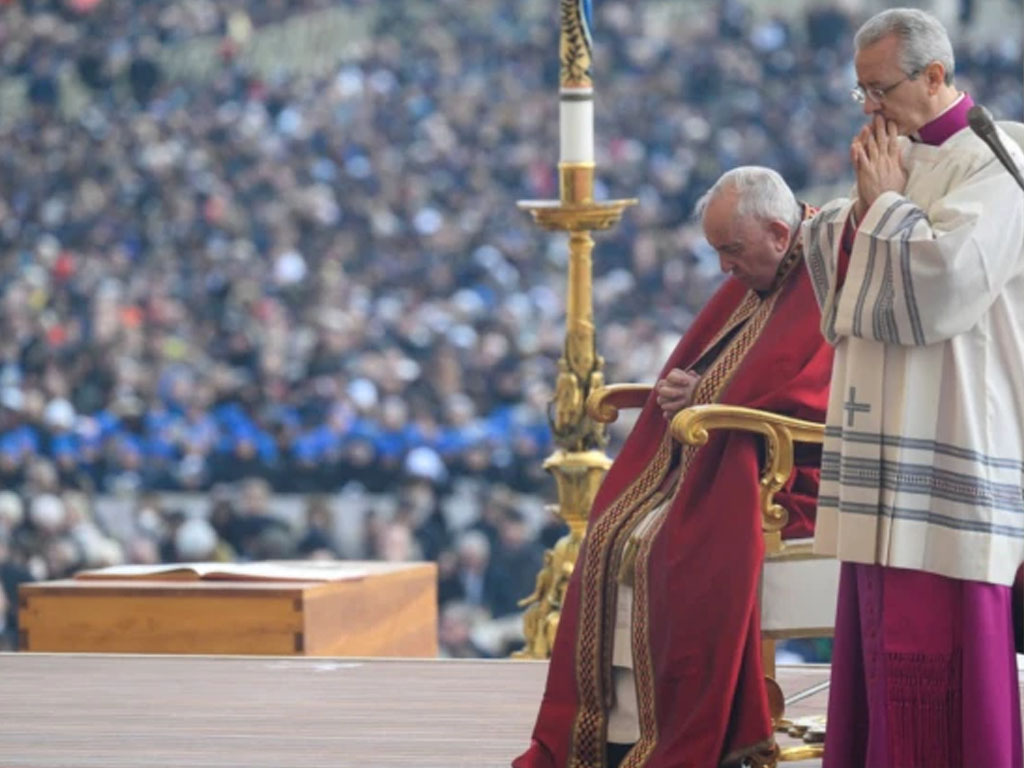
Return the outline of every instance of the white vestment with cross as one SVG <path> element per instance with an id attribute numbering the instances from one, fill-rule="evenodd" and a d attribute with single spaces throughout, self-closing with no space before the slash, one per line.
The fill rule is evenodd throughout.
<path id="1" fill-rule="evenodd" d="M 822 332 L 836 348 L 823 454 L 815 550 L 848 561 L 922 570 L 950 577 L 1009 585 L 1024 554 L 1024 195 L 988 149 L 970 130 L 962 130 L 939 147 L 905 142 L 904 157 L 909 176 L 904 194 L 885 192 L 870 206 L 853 239 L 846 281 L 837 289 L 836 271 L 841 239 L 853 202 L 842 198 L 826 205 L 803 229 L 806 261 L 822 312 Z M 1024 152 L 1003 134 L 1003 140 L 1020 165 Z"/>

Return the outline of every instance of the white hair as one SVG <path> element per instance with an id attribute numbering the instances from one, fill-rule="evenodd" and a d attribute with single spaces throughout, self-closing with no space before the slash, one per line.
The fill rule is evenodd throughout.
<path id="1" fill-rule="evenodd" d="M 8 490 L 4 490 L 0 492 L 0 531 L 6 526 L 8 530 L 12 530 L 20 524 L 24 516 L 24 505 L 20 496 L 15 492 Z"/>
<path id="2" fill-rule="evenodd" d="M 895 36 L 901 41 L 900 68 L 907 76 L 922 72 L 931 62 L 936 61 L 943 65 L 945 72 L 945 83 L 949 85 L 953 83 L 955 63 L 952 45 L 946 30 L 936 18 L 921 10 L 910 8 L 892 8 L 877 14 L 864 23 L 856 33 L 854 39 L 855 50 L 860 51 L 889 36 Z"/>
<path id="3" fill-rule="evenodd" d="M 457 552 L 461 555 L 468 554 L 477 556 L 481 559 L 489 558 L 491 549 L 490 543 L 486 535 L 476 529 L 466 531 L 459 536 L 456 545 Z"/>
<path id="4" fill-rule="evenodd" d="M 758 166 L 742 166 L 726 171 L 698 201 L 695 208 L 695 215 L 701 217 L 711 201 L 726 190 L 735 190 L 737 195 L 736 215 L 741 216 L 752 216 L 764 221 L 780 220 L 788 224 L 792 230 L 799 226 L 801 218 L 801 206 L 780 174 L 769 168 Z"/>
<path id="5" fill-rule="evenodd" d="M 218 538 L 214 528 L 203 518 L 190 518 L 181 525 L 175 533 L 174 542 L 179 561 L 189 561 L 208 560 L 213 558 L 218 542 Z"/>
<path id="6" fill-rule="evenodd" d="M 45 531 L 54 532 L 63 525 L 66 519 L 66 511 L 64 503 L 60 498 L 53 494 L 40 494 L 31 500 L 29 508 L 29 517 L 33 524 Z"/>

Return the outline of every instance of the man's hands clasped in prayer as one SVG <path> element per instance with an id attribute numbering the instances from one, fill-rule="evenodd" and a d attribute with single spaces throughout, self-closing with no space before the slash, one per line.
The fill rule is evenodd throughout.
<path id="1" fill-rule="evenodd" d="M 856 218 L 859 222 L 873 203 L 883 192 L 892 191 L 902 194 L 907 183 L 907 174 L 902 161 L 897 125 L 876 114 L 870 124 L 864 126 L 851 143 L 851 161 L 856 174 L 858 195 L 855 211 Z"/>
<path id="2" fill-rule="evenodd" d="M 697 385 L 700 380 L 700 376 L 691 370 L 672 369 L 663 379 L 659 379 L 654 387 L 658 404 L 661 408 L 665 419 L 670 421 L 676 413 L 690 405 Z"/>

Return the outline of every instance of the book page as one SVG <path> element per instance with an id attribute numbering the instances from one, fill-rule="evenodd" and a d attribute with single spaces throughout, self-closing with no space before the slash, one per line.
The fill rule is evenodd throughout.
<path id="1" fill-rule="evenodd" d="M 234 563 L 207 562 L 145 565 L 123 565 L 79 572 L 74 578 L 83 580 L 124 579 L 173 580 L 283 581 L 319 582 L 362 579 L 369 574 L 365 563 L 338 561 L 264 561 L 262 562 Z"/>

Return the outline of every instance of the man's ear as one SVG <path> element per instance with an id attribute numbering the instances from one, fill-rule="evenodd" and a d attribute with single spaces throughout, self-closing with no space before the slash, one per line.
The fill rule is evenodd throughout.
<path id="1" fill-rule="evenodd" d="M 768 230 L 770 234 L 773 245 L 783 253 L 787 251 L 789 247 L 792 233 L 789 225 L 779 219 L 768 221 Z"/>
<path id="2" fill-rule="evenodd" d="M 945 67 L 938 61 L 933 61 L 924 68 L 922 74 L 927 84 L 929 94 L 934 94 L 939 88 L 945 84 Z"/>

